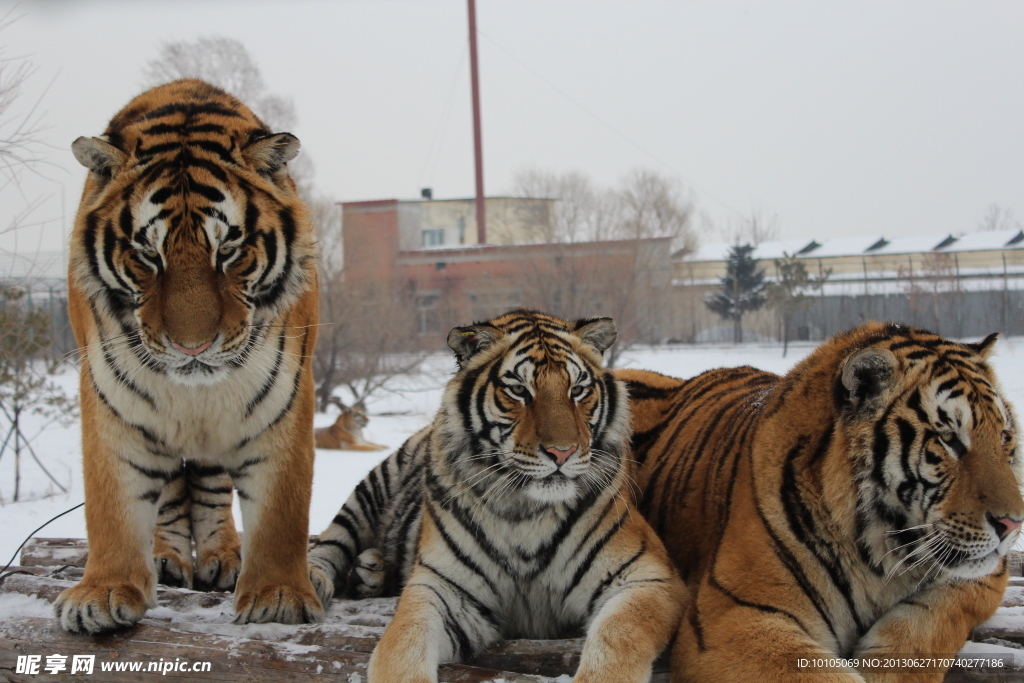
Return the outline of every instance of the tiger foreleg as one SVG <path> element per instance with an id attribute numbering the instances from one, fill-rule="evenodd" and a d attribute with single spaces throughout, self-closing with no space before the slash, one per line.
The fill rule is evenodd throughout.
<path id="1" fill-rule="evenodd" d="M 192 499 L 191 521 L 196 547 L 196 585 L 206 590 L 231 591 L 235 586 L 241 566 L 241 541 L 235 525 L 232 513 L 232 481 L 224 468 L 217 466 L 204 466 L 189 462 L 185 467 Z"/>
<path id="2" fill-rule="evenodd" d="M 959 652 L 975 627 L 993 615 L 1000 604 L 1008 579 L 1004 560 L 1000 573 L 979 579 L 935 586 L 899 602 L 874 623 L 858 644 L 855 657 L 863 659 L 909 658 L 918 657 L 952 658 Z M 897 671 L 875 671 L 863 669 L 864 678 L 870 683 L 894 683 L 899 682 L 924 683 L 941 682 L 947 671 L 902 669 Z"/>
<path id="3" fill-rule="evenodd" d="M 192 536 L 192 527 L 190 521 L 191 499 L 183 466 L 166 484 L 158 500 L 158 517 L 154 540 L 153 558 L 159 583 L 176 587 L 193 588 Z"/>
<path id="4" fill-rule="evenodd" d="M 625 567 L 611 582 L 607 581 L 608 574 L 595 572 L 590 585 L 579 587 L 572 592 L 587 600 L 596 610 L 588 625 L 586 639 L 574 683 L 596 683 L 604 681 L 615 681 L 625 683 L 644 683 L 650 679 L 653 663 L 677 630 L 688 595 L 687 588 L 676 574 L 653 532 L 647 530 L 649 547 L 654 546 L 655 550 L 640 550 L 639 558 L 632 553 L 611 559 L 611 566 Z"/>
<path id="5" fill-rule="evenodd" d="M 500 636 L 491 617 L 482 613 L 479 601 L 425 567 L 417 566 L 401 595 L 395 614 L 373 652 L 369 664 L 368 675 L 369 683 L 438 683 L 437 669 L 440 664 L 462 660 L 498 640 Z"/>
<path id="6" fill-rule="evenodd" d="M 321 601 L 314 589 L 307 564 L 308 518 L 312 484 L 313 447 L 311 430 L 285 430 L 278 443 L 266 444 L 268 455 L 251 457 L 229 471 L 240 499 L 244 528 L 241 571 L 236 586 L 234 601 L 237 623 L 310 623 L 324 620 L 324 611 Z M 308 409 L 312 411 L 312 390 Z"/>
<path id="7" fill-rule="evenodd" d="M 828 633 L 823 624 L 801 621 L 788 612 L 766 605 L 737 603 L 735 595 L 705 577 L 704 581 L 692 590 L 690 602 L 680 625 L 671 656 L 672 683 L 731 683 L 736 680 L 763 683 L 790 683 L 797 680 L 812 683 L 865 683 L 865 678 L 854 669 L 842 666 L 819 668 L 821 662 L 836 663 L 841 657 L 835 644 L 831 648 L 814 637 L 807 629 L 813 629 L 819 637 Z"/>
<path id="8" fill-rule="evenodd" d="M 369 442 L 355 442 L 347 446 L 347 450 L 362 451 L 374 451 L 387 449 L 388 447 L 384 445 L 381 445 Z"/>
<path id="9" fill-rule="evenodd" d="M 147 449 L 141 433 L 107 413 L 86 380 L 81 395 L 85 512 L 89 549 L 84 575 L 78 584 L 62 592 L 54 604 L 55 617 L 67 631 L 90 634 L 132 625 L 142 618 L 147 608 L 156 604 L 156 575 L 153 558 L 153 540 L 157 517 L 157 502 L 164 486 L 180 466 L 180 461 L 152 454 Z M 82 371 L 88 377 L 88 367 Z"/>

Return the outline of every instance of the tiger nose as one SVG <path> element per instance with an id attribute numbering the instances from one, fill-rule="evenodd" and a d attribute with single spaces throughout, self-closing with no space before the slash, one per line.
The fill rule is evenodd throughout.
<path id="1" fill-rule="evenodd" d="M 209 348 L 213 344 L 212 340 L 195 347 L 187 347 L 172 341 L 170 346 L 190 356 L 197 356 Z"/>
<path id="2" fill-rule="evenodd" d="M 1008 535 L 1021 527 L 1022 522 L 1009 517 L 1001 517 L 997 518 L 989 514 L 988 520 L 995 530 L 1000 540 L 1005 539 Z"/>
<path id="3" fill-rule="evenodd" d="M 577 445 L 573 445 L 566 449 L 560 449 L 556 447 L 546 447 L 544 450 L 552 456 L 557 465 L 561 465 L 572 455 L 577 451 Z"/>

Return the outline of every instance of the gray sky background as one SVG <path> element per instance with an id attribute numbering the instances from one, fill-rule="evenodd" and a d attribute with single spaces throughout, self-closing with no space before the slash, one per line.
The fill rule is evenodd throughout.
<path id="1" fill-rule="evenodd" d="M 719 227 L 754 210 L 778 217 L 782 238 L 825 238 L 864 234 L 892 236 L 973 231 L 991 203 L 1024 214 L 1024 3 L 907 1 L 705 2 L 522 0 L 478 0 L 486 193 L 509 193 L 515 173 L 524 168 L 586 171 L 598 184 L 611 185 L 632 168 L 651 167 L 678 178 L 692 191 L 695 204 Z M 60 247 L 62 187 L 69 230 L 84 177 L 68 146 L 79 135 L 99 135 L 112 115 L 142 88 L 142 66 L 157 55 L 161 42 L 222 35 L 243 41 L 261 69 L 270 92 L 293 98 L 299 119 L 295 132 L 315 164 L 317 188 L 339 200 L 418 197 L 420 187 L 432 187 L 436 198 L 472 196 L 473 176 L 466 4 L 463 0 L 355 0 L 328 2 L 95 2 L 83 0 L 0 2 L 0 14 L 13 7 L 20 19 L 0 34 L 5 58 L 29 56 L 37 68 L 19 105 L 27 108 L 44 90 L 46 178 L 27 177 L 20 195 L 0 191 L 0 226 L 6 225 L 23 198 L 45 197 L 31 220 L 44 223 L 0 237 L 0 248 L 23 252 Z M 707 232 L 704 241 L 719 241 L 720 234 Z"/>

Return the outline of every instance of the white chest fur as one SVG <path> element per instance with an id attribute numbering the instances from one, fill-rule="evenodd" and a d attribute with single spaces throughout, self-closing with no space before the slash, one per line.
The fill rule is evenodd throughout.
<path id="1" fill-rule="evenodd" d="M 294 396 L 301 362 L 279 344 L 284 330 L 278 330 L 250 351 L 243 365 L 223 371 L 223 376 L 215 383 L 191 385 L 173 381 L 165 374 L 148 367 L 126 346 L 105 350 L 94 344 L 89 354 L 89 370 L 102 399 L 129 425 L 143 428 L 174 456 L 229 465 L 231 460 L 281 416 Z"/>

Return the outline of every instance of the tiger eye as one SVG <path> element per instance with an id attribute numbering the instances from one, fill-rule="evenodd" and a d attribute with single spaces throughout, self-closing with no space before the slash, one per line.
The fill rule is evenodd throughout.
<path id="1" fill-rule="evenodd" d="M 221 245 L 218 250 L 219 254 L 224 256 L 228 256 L 234 253 L 238 248 L 237 246 Z"/>

